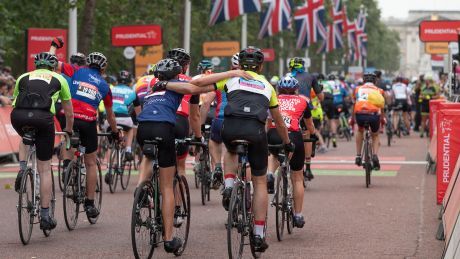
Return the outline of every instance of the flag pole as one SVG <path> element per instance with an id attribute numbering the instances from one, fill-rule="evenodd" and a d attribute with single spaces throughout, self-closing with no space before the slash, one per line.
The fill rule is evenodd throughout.
<path id="1" fill-rule="evenodd" d="M 322 56 L 322 68 L 321 70 L 323 75 L 326 75 L 326 53 L 323 53 Z"/>
<path id="2" fill-rule="evenodd" d="M 309 61 L 309 57 L 308 46 L 305 50 L 305 59 L 306 63 L 308 59 Z M 305 68 L 305 72 L 308 72 L 309 65 L 308 68 L 306 65 Z M 309 62 L 308 64 L 310 65 Z"/>
<path id="3" fill-rule="evenodd" d="M 241 49 L 245 49 L 247 46 L 247 14 L 243 14 L 242 17 L 242 22 L 241 39 Z"/>
<path id="4" fill-rule="evenodd" d="M 191 22 L 191 1 L 189 0 L 185 0 L 185 4 L 184 13 L 185 13 L 184 18 L 184 34 L 183 45 L 185 50 L 190 53 L 190 42 Z M 187 71 L 187 76 L 189 72 L 190 71 Z"/>
<path id="5" fill-rule="evenodd" d="M 77 15 L 76 0 L 69 0 L 70 7 L 69 12 L 69 31 L 68 50 L 69 54 L 68 56 L 70 59 L 70 55 L 71 55 L 77 52 Z"/>
<path id="6" fill-rule="evenodd" d="M 284 67 L 285 61 L 284 63 L 283 56 L 282 57 L 281 53 L 284 48 L 284 40 L 282 36 L 280 36 L 279 39 L 279 45 L 281 52 L 280 50 L 279 59 L 279 76 L 281 76 L 281 78 L 284 74 Z"/>

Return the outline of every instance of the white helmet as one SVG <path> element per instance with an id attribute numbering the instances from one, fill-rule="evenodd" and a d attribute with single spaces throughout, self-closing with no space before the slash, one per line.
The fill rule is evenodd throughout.
<path id="1" fill-rule="evenodd" d="M 231 64 L 232 62 L 231 67 L 232 69 L 236 69 L 239 68 L 239 53 L 237 53 L 233 55 L 231 59 Z"/>

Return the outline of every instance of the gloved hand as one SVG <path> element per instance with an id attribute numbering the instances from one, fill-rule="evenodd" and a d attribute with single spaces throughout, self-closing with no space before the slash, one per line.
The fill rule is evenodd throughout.
<path id="1" fill-rule="evenodd" d="M 166 87 L 168 83 L 168 81 L 158 81 L 157 84 L 156 82 L 152 88 L 152 92 L 166 91 Z"/>
<path id="2" fill-rule="evenodd" d="M 293 153 L 295 149 L 295 145 L 292 141 L 289 143 L 284 145 L 284 149 L 286 153 Z"/>
<path id="3" fill-rule="evenodd" d="M 120 131 L 117 130 L 116 132 L 112 131 L 111 134 L 111 138 L 116 141 L 119 141 L 120 139 Z"/>
<path id="4" fill-rule="evenodd" d="M 57 37 L 56 37 L 52 40 L 51 45 L 52 46 L 58 49 L 62 48 L 64 46 L 64 42 L 61 38 Z"/>

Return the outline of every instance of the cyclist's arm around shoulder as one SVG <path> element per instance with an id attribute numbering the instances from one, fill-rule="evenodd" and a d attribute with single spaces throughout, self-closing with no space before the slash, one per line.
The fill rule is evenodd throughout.
<path id="1" fill-rule="evenodd" d="M 215 89 L 214 85 L 207 85 L 203 87 L 200 87 L 195 85 L 191 83 L 181 82 L 168 82 L 166 86 L 166 89 L 180 94 L 187 95 L 194 95 L 209 92 L 216 90 Z"/>
<path id="2" fill-rule="evenodd" d="M 241 70 L 231 70 L 224 72 L 211 74 L 207 76 L 202 77 L 195 79 L 190 82 L 191 83 L 197 86 L 202 87 L 215 84 L 223 80 L 235 77 L 242 77 L 246 79 L 253 79 L 253 78 L 250 74 L 245 71 Z"/>

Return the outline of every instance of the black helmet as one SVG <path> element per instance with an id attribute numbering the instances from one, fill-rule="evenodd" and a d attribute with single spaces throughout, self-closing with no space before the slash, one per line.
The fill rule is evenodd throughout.
<path id="1" fill-rule="evenodd" d="M 317 77 L 317 80 L 325 80 L 325 75 L 321 73 L 319 73 Z"/>
<path id="2" fill-rule="evenodd" d="M 173 59 L 177 61 L 182 67 L 186 65 L 190 64 L 191 58 L 190 54 L 184 49 L 182 48 L 175 48 L 170 50 L 169 49 L 167 56 L 168 59 Z"/>
<path id="3" fill-rule="evenodd" d="M 176 60 L 168 58 L 161 60 L 156 64 L 156 65 L 154 73 L 154 76 L 160 80 L 169 80 L 173 79 L 182 72 L 182 67 Z"/>
<path id="4" fill-rule="evenodd" d="M 58 61 L 57 56 L 48 52 L 41 52 L 36 55 L 34 61 L 36 68 L 45 67 L 49 67 L 47 68 L 53 69 L 58 66 Z"/>
<path id="5" fill-rule="evenodd" d="M 89 54 L 86 59 L 87 63 L 88 66 L 91 67 L 100 69 L 100 70 L 105 68 L 107 65 L 107 58 L 101 53 L 97 52 L 93 52 Z"/>
<path id="6" fill-rule="evenodd" d="M 199 73 L 203 73 L 203 71 L 210 70 L 214 69 L 214 65 L 212 64 L 210 60 L 206 59 L 204 59 L 198 64 L 197 69 Z"/>
<path id="7" fill-rule="evenodd" d="M 297 57 L 293 57 L 295 58 L 291 58 L 289 62 L 289 68 L 292 69 L 303 69 L 305 66 L 305 62 L 303 58 Z"/>
<path id="8" fill-rule="evenodd" d="M 247 47 L 247 48 L 242 50 L 239 54 L 239 63 L 240 67 L 246 70 L 255 70 L 259 68 L 262 64 L 264 61 L 264 56 L 261 50 L 258 48 L 251 46 Z"/>
<path id="9" fill-rule="evenodd" d="M 71 55 L 70 59 L 70 63 L 73 64 L 75 64 L 79 66 L 83 66 L 86 65 L 86 56 L 82 53 L 78 52 L 76 53 Z"/>
<path id="10" fill-rule="evenodd" d="M 377 80 L 377 76 L 373 73 L 365 73 L 363 76 L 363 82 L 366 83 L 371 83 L 375 84 Z"/>
<path id="11" fill-rule="evenodd" d="M 332 81 L 336 80 L 336 76 L 334 74 L 330 74 L 329 76 L 328 74 L 328 80 L 332 80 Z"/>
<path id="12" fill-rule="evenodd" d="M 118 75 L 117 80 L 118 83 L 123 84 L 130 84 L 132 81 L 132 76 L 130 72 L 125 70 L 121 70 Z"/>
<path id="13" fill-rule="evenodd" d="M 115 76 L 111 75 L 106 75 L 105 78 L 106 82 L 111 85 L 115 84 L 117 82 L 117 78 Z"/>

